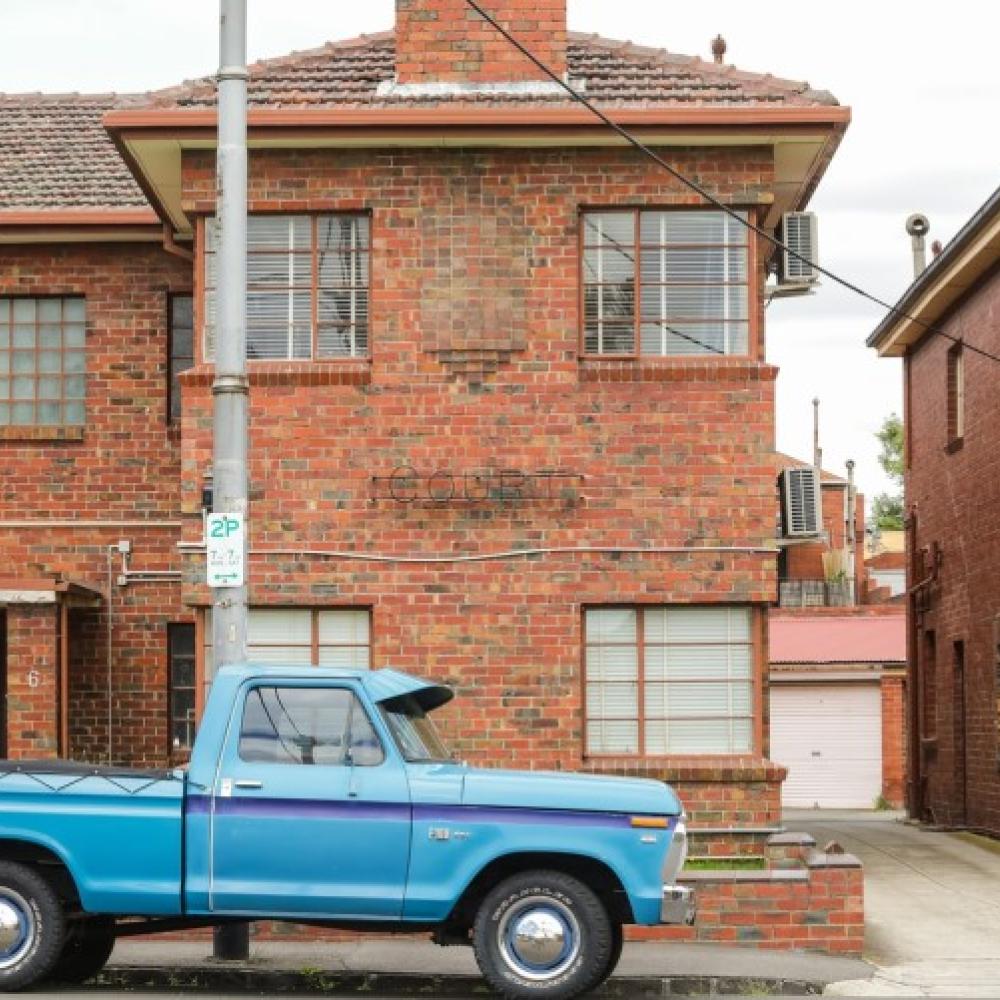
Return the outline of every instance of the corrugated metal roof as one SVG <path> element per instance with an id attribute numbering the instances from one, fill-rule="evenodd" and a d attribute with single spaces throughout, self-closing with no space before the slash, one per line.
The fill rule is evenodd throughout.
<path id="1" fill-rule="evenodd" d="M 772 616 L 770 622 L 770 661 L 775 664 L 836 663 L 904 663 L 906 658 L 906 626 L 905 613 L 886 615 L 802 616 L 788 617 Z"/>

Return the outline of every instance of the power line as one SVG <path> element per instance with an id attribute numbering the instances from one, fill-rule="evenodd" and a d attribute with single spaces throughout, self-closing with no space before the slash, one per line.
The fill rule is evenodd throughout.
<path id="1" fill-rule="evenodd" d="M 575 100 L 630 144 L 703 199 L 779 249 L 845 288 L 900 318 L 908 320 L 928 332 L 942 337 L 974 353 L 999 363 L 1000 356 L 972 344 L 887 302 L 848 279 L 809 259 L 780 240 L 774 235 L 746 218 L 678 170 L 625 128 L 616 122 L 552 69 L 514 36 L 475 0 L 465 0 L 466 4 L 477 13 L 524 56 Z"/>

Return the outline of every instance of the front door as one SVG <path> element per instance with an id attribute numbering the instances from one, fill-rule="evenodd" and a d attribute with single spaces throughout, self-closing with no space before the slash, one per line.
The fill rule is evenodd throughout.
<path id="1" fill-rule="evenodd" d="M 392 747 L 386 746 L 356 693 L 350 687 L 265 680 L 244 688 L 242 707 L 228 736 L 212 799 L 210 909 L 218 913 L 393 919 L 400 917 L 408 865 L 411 822 L 409 791 L 404 766 Z"/>

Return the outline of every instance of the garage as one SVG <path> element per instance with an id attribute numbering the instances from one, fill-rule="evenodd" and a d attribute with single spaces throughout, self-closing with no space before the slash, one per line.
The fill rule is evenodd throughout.
<path id="1" fill-rule="evenodd" d="M 814 683 L 806 682 L 777 683 L 774 677 L 771 689 L 771 759 L 787 767 L 788 776 L 783 786 L 782 801 L 786 808 L 871 808 L 883 791 L 882 756 L 882 701 L 879 682 Z"/>

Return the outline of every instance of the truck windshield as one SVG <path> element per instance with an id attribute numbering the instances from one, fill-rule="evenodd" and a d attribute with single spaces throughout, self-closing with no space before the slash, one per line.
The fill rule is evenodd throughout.
<path id="1" fill-rule="evenodd" d="M 392 699 L 379 705 L 381 712 L 405 760 L 409 762 L 450 762 L 452 758 L 437 732 L 433 723 L 416 699 L 412 695 Z"/>

